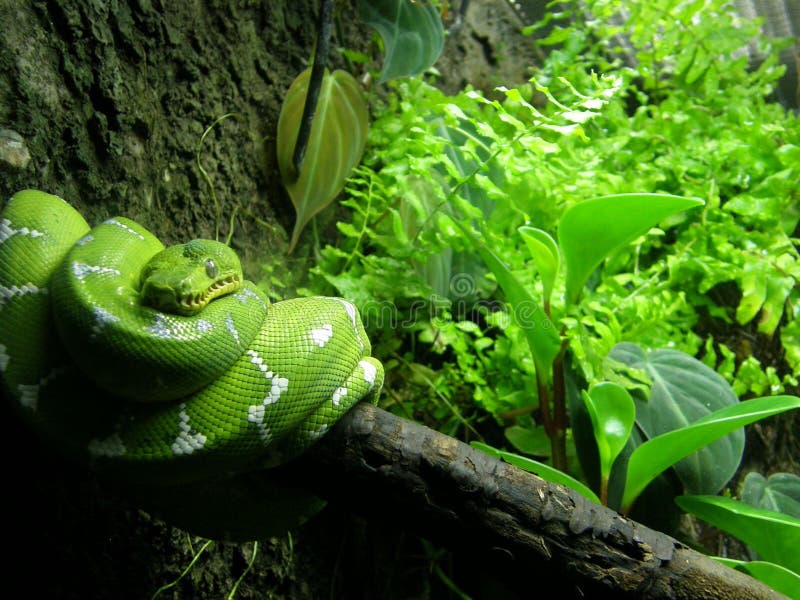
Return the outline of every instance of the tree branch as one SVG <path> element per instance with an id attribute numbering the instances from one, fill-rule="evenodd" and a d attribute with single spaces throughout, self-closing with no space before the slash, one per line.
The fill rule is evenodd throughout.
<path id="1" fill-rule="evenodd" d="M 554 587 L 577 596 L 614 593 L 615 597 L 711 599 L 778 598 L 784 597 L 747 575 L 725 567 L 668 536 L 590 502 L 572 491 L 494 459 L 454 439 L 366 404 L 360 404 L 349 413 L 289 471 L 300 476 L 303 484 L 331 502 L 342 503 L 353 512 L 391 522 L 453 548 L 467 548 L 495 566 L 508 583 L 515 579 L 521 593 L 529 595 L 533 587 Z"/>

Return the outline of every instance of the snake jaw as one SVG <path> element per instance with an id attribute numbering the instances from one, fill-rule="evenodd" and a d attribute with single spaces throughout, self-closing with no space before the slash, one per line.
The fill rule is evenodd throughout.
<path id="1" fill-rule="evenodd" d="M 237 290 L 241 284 L 241 278 L 236 273 L 214 282 L 203 291 L 195 294 L 187 295 L 177 298 L 176 304 L 182 309 L 181 313 L 190 315 L 199 312 L 213 300 L 218 297 L 222 296 Z"/>

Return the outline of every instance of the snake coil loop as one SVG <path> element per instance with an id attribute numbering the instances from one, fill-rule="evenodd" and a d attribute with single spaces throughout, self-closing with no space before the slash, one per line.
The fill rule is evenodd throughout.
<path id="1" fill-rule="evenodd" d="M 118 216 L 90 230 L 80 214 L 60 198 L 32 189 L 15 194 L 0 214 L 0 375 L 5 393 L 16 402 L 26 419 L 57 446 L 145 482 L 177 477 L 188 481 L 285 462 L 318 440 L 352 405 L 363 400 L 375 402 L 383 381 L 383 365 L 370 356 L 370 344 L 355 306 L 341 298 L 303 298 L 271 304 L 255 285 L 245 280 L 240 289 L 226 294 L 237 276 L 224 271 L 226 260 L 202 239 L 166 251 L 152 234 L 133 221 Z M 153 271 L 152 261 L 178 265 L 177 255 L 196 260 L 198 276 L 215 280 L 198 292 L 189 275 L 178 292 L 159 284 L 155 275 L 143 286 L 143 271 Z M 143 287 L 153 306 L 162 306 L 165 294 L 181 298 L 183 314 L 171 314 L 142 302 Z M 225 295 L 207 301 L 208 290 Z"/>

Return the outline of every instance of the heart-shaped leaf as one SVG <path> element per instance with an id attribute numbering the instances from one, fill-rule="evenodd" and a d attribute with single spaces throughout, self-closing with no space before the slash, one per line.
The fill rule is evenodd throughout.
<path id="1" fill-rule="evenodd" d="M 582 392 L 585 404 L 591 418 L 600 460 L 601 479 L 604 485 L 608 481 L 613 463 L 628 441 L 635 419 L 635 405 L 629 393 L 624 388 L 617 384 L 609 382 L 603 382 L 593 386 L 588 392 Z"/>
<path id="2" fill-rule="evenodd" d="M 743 502 L 752 506 L 781 513 L 800 519 L 800 477 L 790 473 L 774 473 L 767 479 L 757 472 L 749 472 L 745 478 L 742 487 L 741 498 Z"/>
<path id="3" fill-rule="evenodd" d="M 518 230 L 527 246 L 542 280 L 543 290 L 543 302 L 548 306 L 560 265 L 560 251 L 555 241 L 547 232 L 540 229 L 528 226 L 523 226 Z"/>
<path id="4" fill-rule="evenodd" d="M 558 236 L 566 269 L 566 299 L 568 303 L 576 303 L 586 282 L 591 274 L 612 252 L 636 239 L 668 216 L 704 204 L 701 199 L 662 194 L 645 194 L 635 193 L 604 196 L 578 203 L 566 210 L 559 221 Z"/>
<path id="5" fill-rule="evenodd" d="M 348 176 L 361 159 L 366 141 L 368 128 L 368 110 L 357 81 L 349 74 L 340 70 L 325 74 L 322 84 L 303 163 L 299 175 L 295 170 L 292 159 L 303 113 L 311 72 L 310 68 L 302 72 L 291 85 L 284 101 L 279 118 L 277 138 L 277 158 L 283 182 L 296 210 L 296 223 L 292 234 L 289 251 L 293 251 L 301 231 L 312 217 L 331 203 L 341 190 Z"/>
<path id="6" fill-rule="evenodd" d="M 412 2 L 408 0 L 359 0 L 359 15 L 362 21 L 375 28 L 383 40 L 386 54 L 380 80 L 382 82 L 394 78 L 418 75 L 433 65 L 440 55 L 444 41 L 444 31 L 439 13 L 433 2 Z"/>
<path id="7" fill-rule="evenodd" d="M 738 404 L 738 398 L 728 383 L 718 374 L 695 358 L 684 353 L 672 350 L 656 350 L 645 353 L 639 346 L 629 343 L 620 343 L 613 348 L 609 356 L 635 369 L 646 372 L 652 382 L 649 400 L 636 399 L 636 422 L 639 429 L 647 439 L 681 428 L 724 407 Z M 738 431 L 705 447 L 698 452 L 675 465 L 674 469 L 683 484 L 685 493 L 696 494 L 715 494 L 730 480 L 741 462 L 744 446 L 744 431 Z"/>
<path id="8" fill-rule="evenodd" d="M 675 500 L 682 509 L 695 515 L 701 519 L 738 538 L 754 549 L 763 559 L 780 565 L 800 574 L 800 554 L 797 550 L 800 546 L 800 520 L 780 513 L 756 508 L 744 503 L 727 497 L 702 495 L 704 496 L 680 496 Z"/>
<path id="9" fill-rule="evenodd" d="M 627 512 L 635 499 L 656 476 L 683 458 L 715 440 L 758 420 L 800 407 L 800 398 L 792 396 L 772 396 L 743 401 L 735 405 L 726 407 L 696 421 L 685 427 L 652 438 L 634 450 L 628 462 L 625 489 L 622 502 L 622 512 Z"/>

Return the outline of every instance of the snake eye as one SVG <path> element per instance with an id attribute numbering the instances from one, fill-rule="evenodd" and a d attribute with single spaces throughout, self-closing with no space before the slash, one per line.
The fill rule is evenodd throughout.
<path id="1" fill-rule="evenodd" d="M 206 274 L 209 278 L 214 279 L 217 277 L 218 271 L 217 267 L 215 263 L 212 259 L 206 259 L 205 264 L 205 268 Z"/>

